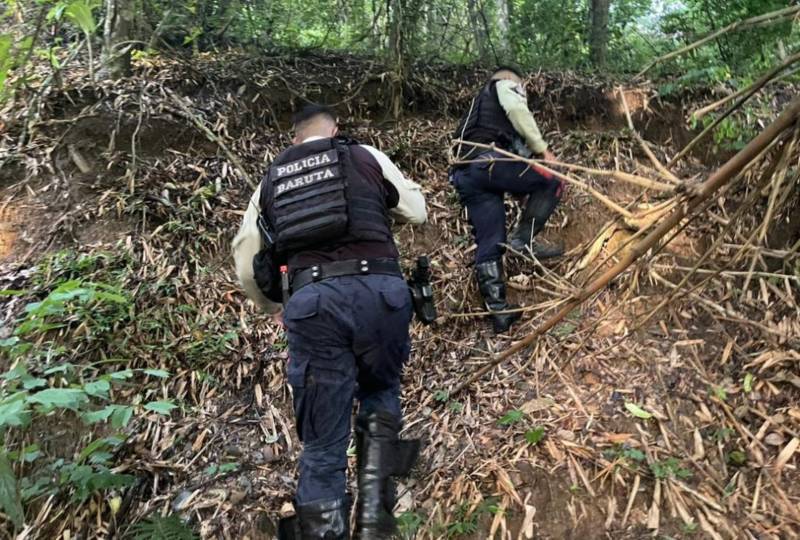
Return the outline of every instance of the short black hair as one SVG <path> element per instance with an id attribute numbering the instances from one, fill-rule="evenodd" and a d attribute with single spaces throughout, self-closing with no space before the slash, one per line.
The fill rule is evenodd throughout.
<path id="1" fill-rule="evenodd" d="M 513 73 L 521 79 L 525 79 L 521 69 L 513 65 L 507 64 L 502 64 L 504 65 L 499 65 L 493 70 L 492 75 L 493 76 L 502 71 L 507 71 Z"/>
<path id="2" fill-rule="evenodd" d="M 315 103 L 306 105 L 299 110 L 293 115 L 292 122 L 293 127 L 296 131 L 301 125 L 306 123 L 315 118 L 322 116 L 334 123 L 338 122 L 337 121 L 335 114 L 331 108 L 325 105 Z"/>

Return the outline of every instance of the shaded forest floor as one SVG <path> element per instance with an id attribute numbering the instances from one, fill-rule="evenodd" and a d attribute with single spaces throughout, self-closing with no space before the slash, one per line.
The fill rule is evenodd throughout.
<path id="1" fill-rule="evenodd" d="M 112 513 L 108 496 L 90 496 L 78 504 L 67 492 L 30 501 L 28 538 L 117 537 L 146 515 L 180 513 L 203 538 L 272 538 L 277 517 L 290 509 L 298 450 L 285 378 L 286 344 L 280 331 L 245 302 L 235 281 L 229 247 L 251 191 L 232 155 L 256 183 L 266 164 L 288 143 L 287 114 L 305 98 L 338 104 L 343 131 L 382 149 L 425 190 L 430 221 L 422 227 L 399 226 L 396 234 L 406 268 L 419 253 L 433 258 L 439 311 L 448 316 L 434 327 L 415 326 L 403 392 L 407 436 L 425 439 L 423 455 L 411 478 L 401 485 L 398 512 L 404 537 L 587 538 L 704 537 L 796 538 L 800 533 L 800 479 L 790 450 L 800 431 L 796 254 L 785 251 L 798 239 L 798 215 L 771 229 L 760 255 L 765 266 L 742 292 L 751 258 L 730 264 L 744 229 L 755 225 L 767 206 L 765 196 L 702 267 L 716 278 L 688 295 L 680 294 L 643 327 L 638 322 L 666 297 L 729 221 L 747 187 L 728 191 L 710 207 L 710 219 L 693 221 L 667 246 L 626 273 L 543 338 L 462 393 L 450 397 L 448 390 L 512 341 L 512 337 L 493 337 L 479 316 L 480 302 L 472 276 L 472 245 L 468 225 L 447 182 L 447 148 L 453 128 L 482 78 L 477 72 L 446 67 L 419 69 L 404 89 L 408 113 L 397 123 L 385 116 L 388 94 L 378 65 L 349 57 L 219 57 L 186 61 L 140 60 L 134 78 L 116 83 L 87 84 L 81 71 L 67 72 L 64 85 L 27 102 L 38 110 L 7 109 L 0 154 L 0 288 L 31 290 L 28 296 L 0 297 L 0 340 L 9 336 L 25 305 L 69 279 L 114 284 L 133 299 L 126 315 L 85 322 L 74 313 L 68 324 L 38 341 L 64 347 L 28 363 L 34 374 L 68 362 L 96 375 L 125 367 L 167 369 L 169 378 L 136 380 L 114 390 L 114 401 L 169 399 L 180 405 L 168 415 L 146 413 L 135 416 L 114 456 L 115 471 L 135 475 L 134 486 L 119 491 L 121 506 Z M 611 82 L 541 72 L 529 80 L 530 100 L 558 157 L 567 163 L 650 174 L 652 169 L 629 131 Z M 572 187 L 545 234 L 566 245 L 568 256 L 547 266 L 514 255 L 508 257 L 512 299 L 529 308 L 514 336 L 523 337 L 551 314 L 631 235 L 597 199 Z M 625 89 L 635 125 L 661 158 L 672 155 L 693 137 L 683 118 L 708 95 L 684 94 L 661 100 L 649 86 Z M 85 426 L 68 412 L 40 419 L 28 434 L 50 455 L 71 458 L 112 427 Z M 658 202 L 658 193 L 593 175 L 592 187 L 626 206 Z M 703 178 L 733 152 L 708 144 L 673 170 L 681 178 Z M 652 417 L 636 418 L 625 404 L 636 404 Z"/>

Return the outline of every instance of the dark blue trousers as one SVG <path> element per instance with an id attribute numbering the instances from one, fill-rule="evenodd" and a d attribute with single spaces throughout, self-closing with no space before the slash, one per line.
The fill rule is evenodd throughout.
<path id="1" fill-rule="evenodd" d="M 563 188 L 560 180 L 538 172 L 525 163 L 513 161 L 502 161 L 491 163 L 472 163 L 453 170 L 451 174 L 451 180 L 459 195 L 462 206 L 466 208 L 477 246 L 475 264 L 499 259 L 503 253 L 501 245 L 506 242 L 506 232 L 504 194 L 508 193 L 521 198 L 528 195 L 536 204 L 535 223 L 537 229 L 541 228 L 556 208 L 561 197 Z M 507 157 L 493 152 L 487 152 L 476 159 L 488 159 L 492 157 L 503 159 Z"/>
<path id="2" fill-rule="evenodd" d="M 351 434 L 351 419 L 354 397 L 360 402 L 360 411 L 367 414 L 382 409 L 400 417 L 400 382 L 402 368 L 410 353 L 409 323 L 412 315 L 411 297 L 406 282 L 399 276 L 373 274 L 331 278 L 307 285 L 291 296 L 285 309 L 284 318 L 289 344 L 288 382 L 293 388 L 294 410 L 298 436 L 304 445 L 300 459 L 296 503 L 301 504 L 343 498 L 346 493 L 347 450 Z"/>

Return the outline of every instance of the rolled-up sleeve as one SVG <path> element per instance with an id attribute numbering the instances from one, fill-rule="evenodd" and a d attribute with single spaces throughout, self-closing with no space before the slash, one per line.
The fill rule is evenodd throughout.
<path id="1" fill-rule="evenodd" d="M 548 147 L 531 112 L 528 107 L 526 94 L 521 86 L 510 80 L 501 80 L 496 85 L 498 100 L 516 131 L 524 138 L 527 145 L 532 151 L 538 154 L 544 153 Z"/>
<path id="2" fill-rule="evenodd" d="M 390 209 L 390 213 L 397 221 L 418 224 L 424 223 L 427 219 L 427 212 L 426 203 L 420 185 L 406 178 L 396 165 L 383 152 L 369 145 L 362 145 L 377 161 L 381 168 L 384 178 L 395 187 L 399 195 L 399 202 L 395 208 Z"/>
<path id="3" fill-rule="evenodd" d="M 256 191 L 251 198 L 240 226 L 239 230 L 232 243 L 232 252 L 235 264 L 237 277 L 247 297 L 259 307 L 269 313 L 277 313 L 282 306 L 267 299 L 260 289 L 254 277 L 253 258 L 263 247 L 261 236 L 258 226 L 260 189 Z"/>

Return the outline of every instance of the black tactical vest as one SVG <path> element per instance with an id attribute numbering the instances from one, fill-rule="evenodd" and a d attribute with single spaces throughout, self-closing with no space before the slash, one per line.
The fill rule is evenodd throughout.
<path id="1" fill-rule="evenodd" d="M 499 148 L 510 150 L 516 131 L 507 116 L 499 101 L 496 86 L 499 80 L 490 80 L 482 89 L 471 104 L 471 108 L 462 119 L 454 135 L 454 139 L 459 139 L 486 144 L 494 144 Z M 466 144 L 459 145 L 455 143 L 455 154 L 457 158 L 466 160 L 473 159 L 476 155 L 486 151 Z"/>
<path id="2" fill-rule="evenodd" d="M 311 141 L 289 147 L 274 160 L 262 184 L 261 199 L 262 214 L 272 229 L 278 253 L 291 257 L 301 252 L 322 249 L 328 251 L 345 244 L 365 241 L 393 243 L 384 193 L 365 179 L 353 165 L 348 144 L 340 140 L 328 138 Z"/>

